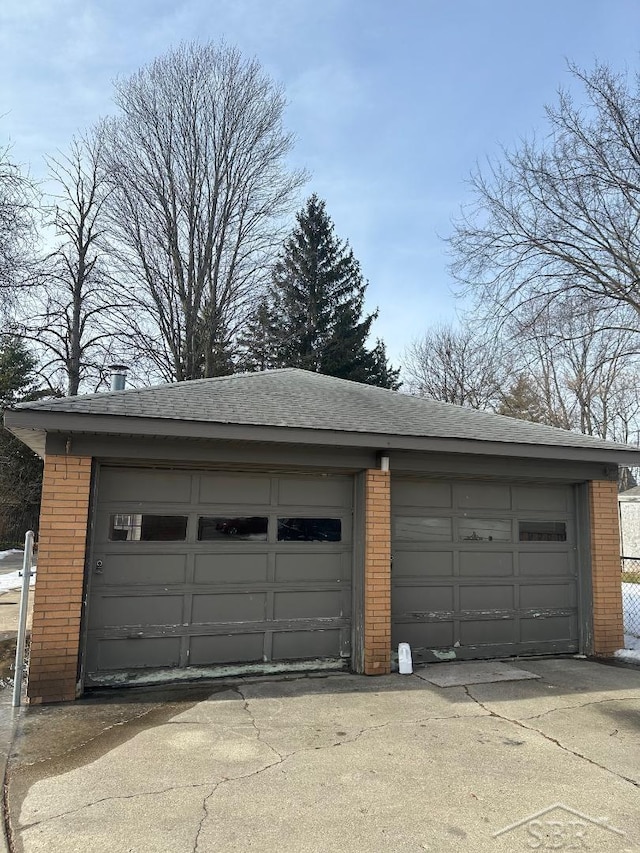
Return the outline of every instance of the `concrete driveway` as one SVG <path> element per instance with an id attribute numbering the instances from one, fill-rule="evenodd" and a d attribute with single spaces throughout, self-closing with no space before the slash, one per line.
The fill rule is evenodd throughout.
<path id="1" fill-rule="evenodd" d="M 342 675 L 284 680 L 238 681 L 231 685 L 202 685 L 162 691 L 140 690 L 97 696 L 74 705 L 30 709 L 22 716 L 8 771 L 8 805 L 13 849 L 36 852 L 174 853 L 244 851 L 384 853 L 391 851 L 510 851 L 540 849 L 640 850 L 640 672 L 581 660 L 566 659 L 518 662 L 541 679 L 445 688 L 434 687 L 417 675 L 370 678 Z"/>

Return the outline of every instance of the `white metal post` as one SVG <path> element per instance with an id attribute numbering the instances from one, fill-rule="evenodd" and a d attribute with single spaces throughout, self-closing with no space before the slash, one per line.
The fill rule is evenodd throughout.
<path id="1" fill-rule="evenodd" d="M 14 670 L 13 707 L 19 707 L 21 703 L 21 695 L 24 665 L 26 633 L 30 579 L 31 575 L 34 535 L 34 531 L 27 531 L 25 538 L 22 584 L 16 652 Z"/>

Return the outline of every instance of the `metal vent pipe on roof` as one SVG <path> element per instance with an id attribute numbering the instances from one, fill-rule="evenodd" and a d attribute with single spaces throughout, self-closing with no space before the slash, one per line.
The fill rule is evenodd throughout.
<path id="1" fill-rule="evenodd" d="M 115 364 L 110 366 L 111 376 L 111 384 L 110 391 L 119 391 L 125 389 L 126 378 L 128 367 L 124 365 L 119 365 Z"/>

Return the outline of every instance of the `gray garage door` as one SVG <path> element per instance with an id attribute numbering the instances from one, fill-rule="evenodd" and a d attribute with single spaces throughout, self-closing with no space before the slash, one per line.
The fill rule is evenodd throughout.
<path id="1" fill-rule="evenodd" d="M 162 667 L 213 667 L 223 664 L 317 660 L 347 661 L 350 653 L 352 537 L 352 478 L 341 476 L 283 476 L 102 467 L 100 472 L 89 593 L 86 670 L 88 683 L 103 683 L 113 671 Z"/>
<path id="2" fill-rule="evenodd" d="M 525 654 L 576 652 L 578 648 L 578 622 L 573 494 L 571 486 L 513 485 L 477 482 L 445 482 L 395 478 L 393 484 L 392 643 L 409 642 L 417 660 L 473 659 Z"/>

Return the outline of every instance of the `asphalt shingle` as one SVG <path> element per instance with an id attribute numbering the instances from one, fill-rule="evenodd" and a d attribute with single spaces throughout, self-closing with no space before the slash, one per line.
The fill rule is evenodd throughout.
<path id="1" fill-rule="evenodd" d="M 543 425 L 412 396 L 297 369 L 292 368 L 256 373 L 251 373 L 90 395 L 25 403 L 15 408 L 42 412 L 151 418 L 226 424 L 238 424 L 419 437 L 448 438 L 567 447 L 578 447 L 629 450 L 627 446 Z"/>

